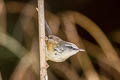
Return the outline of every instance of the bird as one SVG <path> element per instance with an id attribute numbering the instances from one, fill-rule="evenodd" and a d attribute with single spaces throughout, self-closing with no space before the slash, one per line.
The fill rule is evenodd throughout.
<path id="1" fill-rule="evenodd" d="M 45 28 L 48 33 L 48 37 L 46 37 L 46 42 L 45 40 L 46 44 L 46 61 L 51 60 L 49 61 L 58 62 L 63 62 L 69 58 L 70 57 L 74 55 L 80 51 L 86 51 L 83 49 L 81 49 L 74 44 L 70 42 L 62 40 L 62 39 L 52 34 L 51 30 L 46 20 L 45 22 Z"/>
<path id="2" fill-rule="evenodd" d="M 65 41 L 58 37 L 53 35 L 49 35 L 47 40 L 46 41 L 46 60 L 48 61 L 49 60 L 55 62 L 63 62 L 69 58 L 70 57 L 74 55 L 80 51 L 86 51 L 83 49 L 78 48 L 75 44 L 74 44 L 70 42 Z"/>

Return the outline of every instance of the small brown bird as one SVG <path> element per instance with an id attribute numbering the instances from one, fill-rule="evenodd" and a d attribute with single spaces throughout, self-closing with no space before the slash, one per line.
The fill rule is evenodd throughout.
<path id="1" fill-rule="evenodd" d="M 52 33 L 49 26 L 45 20 L 46 31 L 48 32 L 48 39 L 46 39 L 46 60 L 48 60 L 56 62 L 63 62 L 64 61 L 73 55 L 80 51 L 86 51 L 83 49 L 78 48 L 75 44 L 65 41 L 56 36 L 52 35 Z"/>
<path id="2" fill-rule="evenodd" d="M 46 60 L 54 61 L 55 62 L 63 62 L 64 61 L 73 55 L 80 51 L 86 51 L 83 49 L 78 48 L 75 44 L 65 41 L 56 36 L 52 35 L 49 35 L 48 38 L 48 40 L 46 40 L 46 48 L 47 46 L 46 50 L 47 48 L 46 53 Z"/>

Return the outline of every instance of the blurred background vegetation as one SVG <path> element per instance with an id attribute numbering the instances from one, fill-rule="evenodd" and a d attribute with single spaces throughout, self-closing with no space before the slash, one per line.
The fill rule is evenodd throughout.
<path id="1" fill-rule="evenodd" d="M 84 67 L 87 63 L 83 58 L 81 61 L 73 59 L 70 59 L 62 64 L 63 63 L 57 63 L 49 62 L 50 66 L 49 72 L 50 80 L 76 80 L 74 79 L 81 80 L 120 80 L 120 73 L 118 68 L 120 63 L 119 59 L 120 54 L 120 19 L 120 4 L 119 6 L 120 1 L 118 0 L 45 0 L 45 15 L 48 21 L 54 34 L 61 37 L 61 38 L 75 43 L 80 47 L 85 48 L 87 51 L 88 59 L 88 64 L 90 58 L 90 67 Z M 29 51 L 31 50 L 33 38 L 35 38 L 38 34 L 37 26 L 38 28 L 37 19 L 37 10 L 36 12 L 37 4 L 37 0 L 0 0 L 0 27 L 5 27 L 6 25 L 5 32 L 14 39 L 16 40 Z M 64 23 L 67 19 L 63 19 L 68 15 L 72 16 L 76 15 L 81 13 L 86 16 L 99 26 L 99 27 L 104 33 L 108 39 L 108 40 L 112 46 L 110 45 L 110 48 L 105 48 L 105 51 L 101 41 L 99 44 L 99 38 L 97 42 L 95 38 L 93 38 L 94 35 L 94 30 L 91 31 L 93 31 L 93 35 L 90 35 L 89 29 L 83 29 L 81 24 L 79 21 L 75 21 L 76 31 L 82 38 L 83 40 L 87 40 L 89 43 L 85 41 L 82 42 L 83 44 L 80 43 L 81 41 L 77 43 L 77 42 L 72 41 L 72 37 L 70 39 L 68 34 L 66 29 L 68 29 Z M 20 62 L 22 59 L 8 48 L 7 47 L 0 44 L 0 71 L 4 80 L 9 80 L 11 76 L 13 77 L 19 74 L 14 75 L 13 73 L 17 71 L 18 74 L 20 72 L 16 70 L 17 68 L 15 67 L 19 66 Z M 34 72 L 30 74 L 32 75 L 32 77 L 36 77 L 37 73 L 34 69 L 34 67 L 33 66 L 33 70 L 30 68 L 31 72 L 33 71 Z M 97 53 L 105 53 L 107 54 L 107 49 L 108 51 L 108 55 L 102 55 L 103 57 L 98 58 L 99 54 Z M 109 54 L 109 49 L 113 49 L 113 55 L 115 55 L 115 57 L 113 58 L 111 54 Z M 109 47 L 109 43 L 103 42 L 104 45 L 107 45 L 104 47 Z M 105 62 L 101 60 L 104 56 L 106 61 L 107 62 Z M 87 24 L 85 19 L 83 19 L 83 24 Z M 96 36 L 105 39 L 99 35 L 99 31 Z M 20 79 L 23 80 L 30 80 L 29 78 L 23 78 L 25 79 Z M 86 25 L 89 27 L 92 27 L 91 22 L 90 25 Z M 31 80 L 37 80 L 36 79 L 36 78 L 31 78 Z M 93 75 L 88 70 L 93 71 Z M 12 44 L 11 48 L 13 45 L 13 49 L 16 46 Z M 75 41 L 77 41 L 78 38 L 76 36 Z M 71 79 L 73 74 L 75 78 Z M 90 75 L 96 76 L 91 78 Z M 65 12 L 67 11 L 75 11 L 73 12 Z M 25 72 L 29 75 L 30 72 Z M 15 80 L 17 78 L 13 79 L 15 78 L 11 79 L 11 80 Z M 34 59 L 30 57 L 31 61 L 32 60 Z M 32 5 L 29 8 L 28 5 Z M 68 22 L 70 18 L 68 16 L 68 20 Z M 76 55 L 75 58 L 80 55 Z M 34 66 L 36 66 L 34 64 L 30 64 Z M 68 70 L 66 72 L 66 74 L 64 70 Z M 83 17 L 81 17 L 81 22 Z M 117 57 L 118 59 L 113 59 Z M 70 26 L 71 30 L 73 29 Z M 2 28 L 0 28 L 1 30 L 2 32 Z M 80 66 L 83 64 L 84 66 Z M 60 65 L 62 69 L 59 67 Z M 85 45 L 83 46 L 80 45 Z M 90 48 L 93 47 L 92 49 Z M 20 51 L 19 49 L 18 52 Z M 91 53 L 96 53 L 94 54 Z M 75 66 L 78 65 L 77 67 Z M 115 54 L 114 53 L 115 50 Z"/>

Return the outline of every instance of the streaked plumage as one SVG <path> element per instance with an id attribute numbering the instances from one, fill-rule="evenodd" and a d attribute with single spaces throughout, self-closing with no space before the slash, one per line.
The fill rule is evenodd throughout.
<path id="1" fill-rule="evenodd" d="M 64 61 L 73 55 L 80 51 L 86 51 L 83 49 L 78 48 L 75 44 L 65 41 L 64 41 L 58 37 L 53 35 L 49 35 L 48 40 L 46 40 L 46 60 L 50 60 L 56 62 L 63 62 Z"/>

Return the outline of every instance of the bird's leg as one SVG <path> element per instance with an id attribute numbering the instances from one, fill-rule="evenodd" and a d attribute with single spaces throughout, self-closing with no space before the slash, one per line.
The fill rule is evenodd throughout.
<path id="1" fill-rule="evenodd" d="M 46 66 L 45 64 L 47 70 L 48 67 L 49 69 L 49 65 L 46 61 Z"/>

